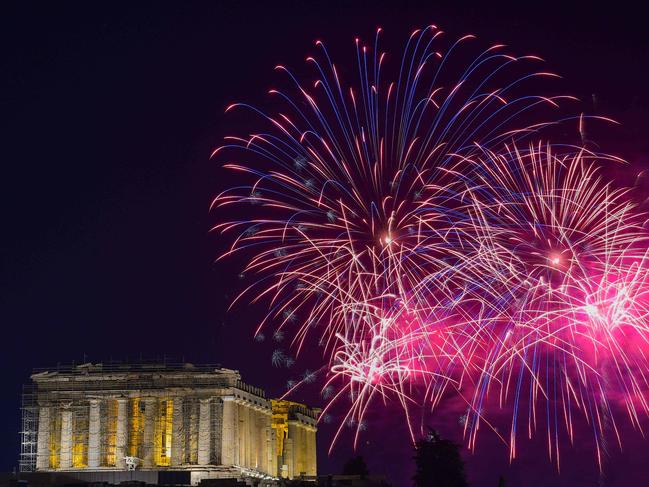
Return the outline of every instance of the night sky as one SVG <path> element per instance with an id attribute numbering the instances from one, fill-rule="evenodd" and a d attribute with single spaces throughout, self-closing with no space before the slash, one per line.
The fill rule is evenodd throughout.
<path id="1" fill-rule="evenodd" d="M 397 54 L 412 29 L 434 23 L 454 37 L 473 32 L 486 44 L 503 42 L 520 54 L 534 53 L 546 59 L 548 68 L 562 75 L 561 90 L 584 99 L 593 113 L 610 116 L 623 123 L 596 138 L 603 150 L 625 157 L 631 164 L 614 172 L 621 182 L 632 181 L 640 169 L 649 168 L 649 34 L 645 16 L 624 2 L 567 7 L 539 2 L 473 7 L 451 2 L 296 2 L 248 2 L 43 2 L 6 2 L 0 7 L 1 65 L 0 111 L 4 119 L 2 134 L 2 212 L 0 322 L 2 328 L 0 420 L 0 470 L 12 470 L 18 461 L 19 393 L 32 368 L 72 362 L 169 357 L 192 362 L 219 363 L 240 370 L 245 380 L 276 396 L 284 391 L 286 381 L 310 366 L 299 359 L 292 370 L 271 368 L 272 343 L 254 343 L 252 326 L 265 310 L 260 306 L 225 311 L 238 286 L 242 260 L 213 263 L 224 243 L 208 231 L 216 218 L 207 211 L 213 194 L 228 184 L 227 173 L 208 157 L 228 130 L 224 107 L 237 100 L 264 104 L 264 94 L 279 78 L 272 68 L 280 62 L 310 75 L 303 58 L 314 52 L 313 40 L 323 39 L 337 60 L 352 61 L 354 36 L 370 39 L 379 25 L 388 33 L 383 47 Z M 500 474 L 513 486 L 570 485 L 649 485 L 649 443 L 627 426 L 623 427 L 624 452 L 612 445 L 600 479 L 587 435 L 578 436 L 576 449 L 565 449 L 560 476 L 548 461 L 542 437 L 520 444 L 520 458 L 508 466 L 507 449 L 486 433 L 474 455 L 464 451 L 469 478 L 474 486 L 496 486 Z M 374 412 L 360 448 L 373 473 L 387 473 L 396 485 L 409 485 L 411 450 L 398 412 L 378 409 Z M 347 439 L 326 456 L 333 427 L 324 425 L 319 435 L 319 466 L 322 473 L 335 472 L 352 453 Z M 450 402 L 429 420 L 441 433 L 460 441 L 459 407 Z M 294 397 L 318 406 L 316 387 Z"/>

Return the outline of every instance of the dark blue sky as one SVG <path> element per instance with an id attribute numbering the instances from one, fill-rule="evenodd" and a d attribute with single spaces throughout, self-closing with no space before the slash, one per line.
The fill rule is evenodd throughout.
<path id="1" fill-rule="evenodd" d="M 212 264 L 222 244 L 207 232 L 214 219 L 207 212 L 212 195 L 229 182 L 208 155 L 226 131 L 223 108 L 234 100 L 260 101 L 278 77 L 272 69 L 279 62 L 305 70 L 303 58 L 312 52 L 314 39 L 323 38 L 337 58 L 351 59 L 354 36 L 369 38 L 378 25 L 400 43 L 385 47 L 396 52 L 413 28 L 433 22 L 455 36 L 474 32 L 486 43 L 506 42 L 518 52 L 544 56 L 550 69 L 562 74 L 564 91 L 598 103 L 592 109 L 624 123 L 597 138 L 603 149 L 630 159 L 631 167 L 616 174 L 624 182 L 649 165 L 649 31 L 641 14 L 625 2 L 567 7 L 534 2 L 505 5 L 468 6 L 453 2 L 297 2 L 258 3 L 250 2 L 42 2 L 5 2 L 0 9 L 2 148 L 2 214 L 0 316 L 2 331 L 0 418 L 0 469 L 9 470 L 18 462 L 19 391 L 32 368 L 64 362 L 170 354 L 196 362 L 215 362 L 241 370 L 246 381 L 278 394 L 288 379 L 306 366 L 298 363 L 295 372 L 270 368 L 271 344 L 254 344 L 251 325 L 263 310 L 240 308 L 228 314 L 224 311 L 236 285 L 240 261 Z M 567 452 L 561 477 L 549 463 L 540 440 L 525 444 L 520 458 L 509 468 L 505 450 L 487 436 L 476 455 L 466 455 L 468 474 L 475 486 L 497 485 L 498 475 L 506 475 L 510 485 L 598 485 L 598 474 L 588 445 Z M 374 472 L 386 471 L 402 486 L 407 478 L 411 453 L 399 418 L 393 411 L 379 410 L 361 449 Z M 630 485 L 648 482 L 647 445 L 636 432 L 624 430 L 626 452 L 611 450 L 603 485 Z M 325 452 L 332 428 L 324 426 L 320 436 L 321 471 L 333 471 L 352 454 L 347 443 L 342 443 L 328 459 Z M 429 421 L 451 437 L 459 435 L 457 407 L 451 405 Z M 303 399 L 313 402 L 317 395 L 306 390 Z"/>

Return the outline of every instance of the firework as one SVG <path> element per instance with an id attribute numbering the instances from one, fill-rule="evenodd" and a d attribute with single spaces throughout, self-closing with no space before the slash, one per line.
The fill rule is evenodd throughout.
<path id="1" fill-rule="evenodd" d="M 474 323 L 476 339 L 487 346 L 488 351 L 482 359 L 483 366 L 471 404 L 472 418 L 464 424 L 473 445 L 489 392 L 498 394 L 500 407 L 511 399 L 512 417 L 509 445 L 511 458 L 516 455 L 517 424 L 524 420 L 529 437 L 543 422 L 547 428 L 549 455 L 559 460 L 559 429 L 563 426 L 573 441 L 573 422 L 579 410 L 593 425 L 598 456 L 601 463 L 600 445 L 607 428 L 617 431 L 609 399 L 621 391 L 630 416 L 637 425 L 638 406 L 647 411 L 645 401 L 636 401 L 642 394 L 646 366 L 642 344 L 647 342 L 647 281 L 646 236 L 642 229 L 642 217 L 631 203 L 626 189 L 615 189 L 600 176 L 595 155 L 584 150 L 563 155 L 556 155 L 550 146 L 539 144 L 523 151 L 514 146 L 495 153 L 485 151 L 484 157 L 469 163 L 471 176 L 465 179 L 479 229 L 491 251 L 480 255 L 492 273 L 486 278 L 494 283 L 485 299 L 494 306 L 493 313 Z M 541 421 L 541 401 L 546 402 L 546 421 Z M 521 410 L 521 404 L 527 404 L 527 418 Z"/>
<path id="2" fill-rule="evenodd" d="M 452 180 L 441 171 L 457 153 L 468 157 L 476 152 L 474 141 L 487 148 L 544 126 L 542 121 L 517 127 L 513 121 L 526 120 L 521 114 L 541 104 L 554 106 L 561 97 L 516 96 L 516 88 L 531 78 L 552 76 L 539 70 L 519 74 L 521 64 L 539 62 L 533 56 L 515 57 L 503 52 L 503 46 L 494 46 L 481 52 L 458 72 L 451 72 L 452 60 L 474 36 L 466 36 L 448 45 L 446 52 L 440 52 L 442 32 L 433 25 L 413 33 L 407 42 L 397 75 L 393 81 L 385 80 L 382 73 L 385 56 L 379 49 L 379 30 L 372 50 L 356 40 L 359 81 L 346 88 L 322 41 L 316 42 L 324 59 L 306 58 L 316 69 L 317 79 L 310 86 L 294 77 L 286 67 L 277 66 L 294 84 L 292 91 L 270 90 L 285 106 L 272 116 L 246 104 L 233 104 L 227 109 L 245 108 L 265 122 L 266 131 L 226 138 L 227 143 L 214 152 L 221 157 L 238 158 L 224 166 L 243 175 L 244 184 L 217 195 L 212 207 L 227 210 L 236 205 L 243 218 L 217 224 L 216 230 L 237 234 L 227 255 L 245 251 L 251 258 L 244 272 L 264 276 L 242 294 L 256 293 L 252 301 L 268 297 L 271 311 L 267 317 L 279 323 L 279 329 L 290 324 L 289 314 L 301 326 L 293 341 L 300 347 L 312 323 L 325 323 L 330 344 L 337 333 L 345 333 L 344 315 L 332 313 L 343 303 L 363 302 L 377 295 L 409 296 L 422 285 L 423 277 L 449 269 L 464 257 L 455 251 L 472 232 L 464 227 Z"/>
<path id="3" fill-rule="evenodd" d="M 539 143 L 526 145 L 520 142 L 562 119 L 545 113 L 571 97 L 531 95 L 525 89 L 530 80 L 555 76 L 533 67 L 541 60 L 534 56 L 512 57 L 500 44 L 470 55 L 473 35 L 446 44 L 441 30 L 433 26 L 413 32 L 392 72 L 379 46 L 380 28 L 371 48 L 356 40 L 357 81 L 346 82 L 321 41 L 315 43 L 321 55 L 307 58 L 315 73 L 315 80 L 301 80 L 283 65 L 276 68 L 288 77 L 289 88 L 269 90 L 279 108 L 271 114 L 241 102 L 228 107 L 227 112 L 242 109 L 259 120 L 259 131 L 229 137 L 214 153 L 242 182 L 222 192 L 213 201 L 212 208 L 224 216 L 214 229 L 231 236 L 232 243 L 220 258 L 240 253 L 249 260 L 241 275 L 257 278 L 235 300 L 265 301 L 269 311 L 256 329 L 258 339 L 270 326 L 276 343 L 288 336 L 296 357 L 312 340 L 321 345 L 326 365 L 287 383 L 289 393 L 324 376 L 325 418 L 336 403 L 349 403 L 337 433 L 347 424 L 356 428 L 356 440 L 367 423 L 367 410 L 378 399 L 394 399 L 402 406 L 414 437 L 409 415 L 413 405 L 435 408 L 453 390 L 466 399 L 468 410 L 462 421 L 471 445 L 487 415 L 490 394 L 498 396 L 499 407 L 509 403 L 513 412 L 509 443 L 514 457 L 522 396 L 529 398 L 528 433 L 537 428 L 541 400 L 547 403 L 550 455 L 557 453 L 560 415 L 571 438 L 574 411 L 580 410 L 595 427 L 597 441 L 605 434 L 602 417 L 612 417 L 608 390 L 624 391 L 622 400 L 636 425 L 639 410 L 647 410 L 642 396 L 647 368 L 642 350 L 628 350 L 631 340 L 647 341 L 646 263 L 643 226 L 626 189 L 616 189 L 601 176 L 597 164 L 618 160 L 584 150 Z M 272 364 L 289 367 L 294 359 L 276 349 Z"/>

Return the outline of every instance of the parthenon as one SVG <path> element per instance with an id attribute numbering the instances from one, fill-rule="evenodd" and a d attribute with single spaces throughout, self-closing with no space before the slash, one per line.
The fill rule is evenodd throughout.
<path id="1" fill-rule="evenodd" d="M 317 473 L 316 450 L 317 410 L 295 402 L 266 399 L 264 391 L 244 383 L 237 371 L 218 367 L 187 364 L 85 364 L 35 371 L 23 395 L 23 418 L 21 460 L 21 471 L 106 472 L 135 470 L 146 471 L 190 471 L 192 485 L 205 478 L 257 478 L 271 480 L 282 478 L 315 478 Z"/>

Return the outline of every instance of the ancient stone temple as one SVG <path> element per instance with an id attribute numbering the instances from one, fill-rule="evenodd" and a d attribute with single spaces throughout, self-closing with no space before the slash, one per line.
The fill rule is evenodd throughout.
<path id="1" fill-rule="evenodd" d="M 72 477 L 93 481 L 142 480 L 158 484 L 158 475 L 175 475 L 173 483 L 196 483 L 205 478 L 261 479 L 270 482 L 279 478 L 316 477 L 316 423 L 318 410 L 294 402 L 267 399 L 263 390 L 243 383 L 238 372 L 220 367 L 185 364 L 85 364 L 34 371 L 23 395 L 23 419 L 20 467 L 22 471 L 68 472 Z"/>

